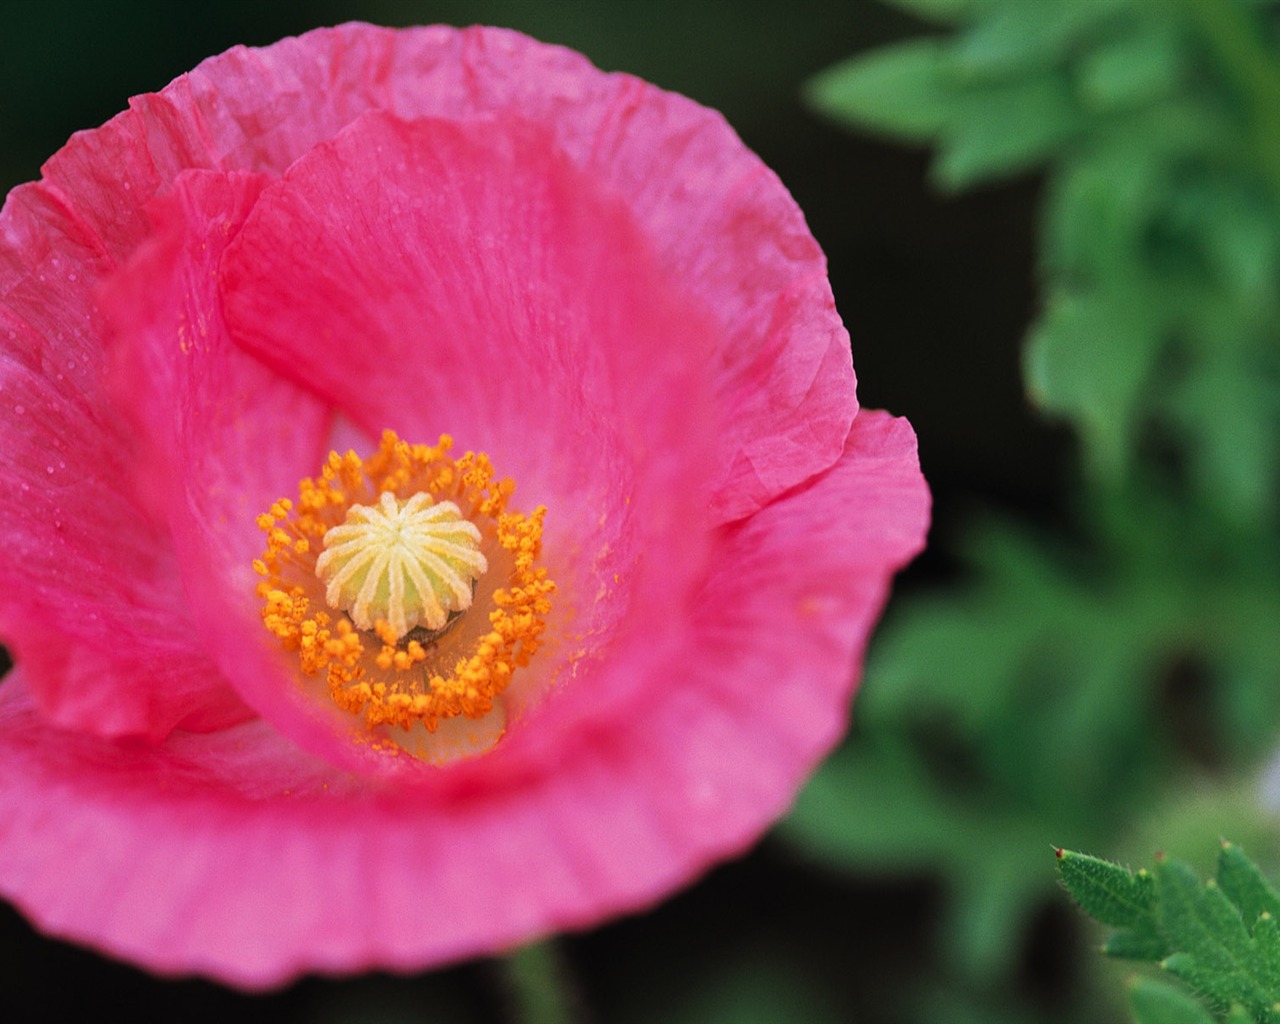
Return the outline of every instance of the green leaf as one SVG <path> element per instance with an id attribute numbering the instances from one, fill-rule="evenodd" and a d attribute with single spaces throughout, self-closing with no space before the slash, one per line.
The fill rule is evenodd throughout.
<path id="1" fill-rule="evenodd" d="M 1203 884 L 1188 866 L 1166 858 L 1157 862 L 1153 888 L 1117 864 L 1059 852 L 1060 870 L 1069 890 L 1084 909 L 1105 922 L 1124 926 L 1105 947 L 1109 955 L 1121 955 L 1135 951 L 1140 939 L 1158 936 L 1168 951 L 1160 967 L 1184 983 L 1220 1016 L 1232 1007 L 1230 1018 L 1272 1024 L 1280 1020 L 1280 926 L 1269 908 L 1277 905 L 1277 893 L 1241 851 L 1226 843 L 1219 859 L 1219 874 L 1226 886 L 1213 879 Z M 1139 1022 L 1201 1020 L 1192 1009 L 1195 1003 L 1165 985 L 1146 985 L 1134 1000 Z M 1239 908 L 1260 909 L 1251 936 Z"/>
<path id="2" fill-rule="evenodd" d="M 1261 871 L 1243 852 L 1240 848 L 1228 842 L 1224 842 L 1220 851 L 1216 876 L 1218 885 L 1222 891 L 1238 909 L 1245 924 L 1251 928 L 1263 915 L 1270 915 L 1273 925 L 1275 918 L 1280 917 L 1280 896 L 1263 875 Z"/>
<path id="3" fill-rule="evenodd" d="M 1154 921 L 1155 882 L 1147 871 L 1134 873 L 1119 865 L 1091 856 L 1067 850 L 1057 850 L 1058 868 L 1061 879 L 1076 902 L 1088 913 L 1104 924 L 1120 928 L 1135 928 Z"/>
<path id="4" fill-rule="evenodd" d="M 939 146 L 933 179 L 947 191 L 1045 166 L 1049 198 L 1042 265 L 1047 308 L 1032 336 L 1025 368 L 1031 388 L 1046 409 L 1075 422 L 1083 434 L 1090 481 L 1108 489 L 1124 485 L 1153 450 L 1163 454 L 1161 484 L 1179 498 L 1192 497 L 1223 515 L 1257 527 L 1280 520 L 1280 278 L 1280 71 L 1267 7 L 1226 0 L 1154 3 L 1137 0 L 988 0 L 970 3 L 906 0 L 930 9 L 937 4 L 959 24 L 952 36 L 907 42 L 843 65 L 813 83 L 814 102 L 845 120 Z"/>
<path id="5" fill-rule="evenodd" d="M 1267 991 L 1273 994 L 1280 993 L 1280 921 L 1268 913 L 1264 913 L 1255 924 L 1253 930 L 1253 938 L 1260 955 L 1267 969 L 1266 980 Z"/>
<path id="6" fill-rule="evenodd" d="M 1110 540 L 1100 546 L 1059 548 L 1006 523 L 990 522 L 970 536 L 966 559 L 982 569 L 952 595 L 901 603 L 888 618 L 871 652 L 854 734 L 811 781 L 778 834 L 787 842 L 838 871 L 933 874 L 948 892 L 946 932 L 959 971 L 991 979 L 1040 900 L 1052 898 L 1051 880 L 1043 870 L 1044 840 L 1055 835 L 1102 847 L 1142 819 L 1141 809 L 1155 803 L 1161 778 L 1174 776 L 1181 755 L 1169 728 L 1168 702 L 1160 688 L 1168 673 L 1171 637 L 1179 653 L 1204 667 L 1207 705 L 1196 709 L 1227 762 L 1271 751 L 1280 715 L 1273 665 L 1280 663 L 1280 596 L 1273 583 L 1277 570 L 1250 535 L 1213 535 L 1205 519 L 1137 493 L 1120 493 L 1089 526 Z M 1150 923 L 1118 932 L 1107 945 L 1112 955 L 1154 960 L 1174 951 Z M 1141 853 L 1162 841 L 1158 833 L 1136 848 Z M 1211 846 L 1222 830 L 1211 825 L 1204 843 Z"/>
<path id="7" fill-rule="evenodd" d="M 1186 70 L 1184 47 L 1176 32 L 1176 23 L 1148 22 L 1139 32 L 1103 38 L 1096 48 L 1081 57 L 1077 67 L 1077 80 L 1080 97 L 1090 108 L 1101 111 L 1135 107 L 1151 103 L 1172 93 L 1182 81 Z"/>
<path id="8" fill-rule="evenodd" d="M 1079 133 L 1082 121 L 1067 78 L 1057 71 L 1050 71 L 964 96 L 942 128 L 942 150 L 934 170 L 937 181 L 947 189 L 959 189 L 987 179 L 1026 171 Z"/>
<path id="9" fill-rule="evenodd" d="M 949 78 L 947 51 L 942 41 L 923 38 L 849 60 L 816 76 L 807 85 L 806 98 L 820 111 L 843 121 L 917 140 L 932 140 L 952 116 L 955 103 L 952 84 Z"/>
<path id="10" fill-rule="evenodd" d="M 967 826 L 965 818 L 934 790 L 921 764 L 903 744 L 886 737 L 880 741 L 850 745 L 835 754 L 802 791 L 792 812 L 780 828 L 783 836 L 802 846 L 812 855 L 838 867 L 868 866 L 909 871 L 937 862 Z M 902 814 L 902 808 L 912 808 L 912 814 Z"/>
<path id="11" fill-rule="evenodd" d="M 1144 961 L 1160 961 L 1169 954 L 1169 944 L 1160 933 L 1154 920 L 1135 928 L 1117 931 L 1103 944 L 1102 951 L 1111 958 Z"/>
<path id="12" fill-rule="evenodd" d="M 1216 1004 L 1226 1006 L 1238 1001 L 1256 1014 L 1264 1012 L 1274 1003 L 1276 994 L 1268 992 L 1269 969 L 1245 928 L 1239 913 L 1215 882 L 1203 885 L 1189 868 L 1177 862 L 1166 861 L 1156 866 L 1157 917 L 1161 931 L 1178 952 L 1164 960 L 1165 969 L 1178 976 Z"/>
<path id="13" fill-rule="evenodd" d="M 1163 330 L 1164 311 L 1141 301 L 1131 292 L 1116 290 L 1057 296 L 1033 331 L 1025 351 L 1025 372 L 1030 393 L 1047 410 L 1077 419 L 1090 445 L 1092 458 L 1108 476 L 1119 476 L 1128 469 L 1135 424 L 1134 410 L 1153 373 L 1166 340 Z M 1103 363 L 1112 371 L 1101 376 L 1096 369 Z"/>
<path id="14" fill-rule="evenodd" d="M 1130 988 L 1130 1003 L 1135 1024 L 1214 1024 L 1214 1018 L 1203 1005 L 1186 993 L 1170 985 L 1147 979 L 1137 979 Z"/>
<path id="15" fill-rule="evenodd" d="M 1066 59 L 1070 47 L 1126 6 L 1128 0 L 1090 0 L 1086 4 L 1073 0 L 1039 0 L 1033 3 L 1015 1 L 992 4 L 956 42 L 955 53 L 958 69 L 967 76 L 987 78 L 1004 77 L 1028 70 L 1048 67 Z"/>

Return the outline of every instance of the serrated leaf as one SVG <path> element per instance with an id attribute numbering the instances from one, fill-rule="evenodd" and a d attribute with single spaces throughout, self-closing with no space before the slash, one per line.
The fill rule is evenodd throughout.
<path id="1" fill-rule="evenodd" d="M 1254 925 L 1265 914 L 1269 915 L 1274 926 L 1274 919 L 1280 916 L 1280 896 L 1263 875 L 1260 869 L 1244 853 L 1240 848 L 1229 842 L 1224 842 L 1220 851 L 1216 875 L 1218 886 L 1239 911 L 1244 923 L 1252 930 Z"/>
<path id="2" fill-rule="evenodd" d="M 941 40 L 921 38 L 849 60 L 817 75 L 806 85 L 806 99 L 821 112 L 852 124 L 887 132 L 914 140 L 932 140 L 953 115 L 955 104 L 953 84 L 948 75 L 947 48 Z"/>
<path id="3" fill-rule="evenodd" d="M 1167 861 L 1157 865 L 1155 873 L 1157 900 L 1156 915 L 1162 932 L 1177 952 L 1164 961 L 1164 966 L 1214 1002 L 1224 1006 L 1239 1001 L 1256 1014 L 1275 1002 L 1275 995 L 1267 991 L 1268 969 L 1250 938 L 1238 911 L 1214 882 L 1202 886 L 1192 870 L 1179 863 Z"/>
<path id="4" fill-rule="evenodd" d="M 1270 993 L 1280 993 L 1280 920 L 1265 912 L 1257 921 L 1253 930 L 1253 938 L 1257 949 L 1267 969 L 1266 986 Z"/>
<path id="5" fill-rule="evenodd" d="M 1103 953 L 1112 958 L 1145 961 L 1160 961 L 1170 953 L 1168 943 L 1158 931 L 1154 922 L 1136 928 L 1120 930 L 1109 937 L 1102 947 Z"/>
<path id="6" fill-rule="evenodd" d="M 1214 1018 L 1202 1004 L 1183 991 L 1170 985 L 1148 979 L 1137 979 L 1130 988 L 1130 1003 L 1135 1024 L 1214 1024 Z"/>
<path id="7" fill-rule="evenodd" d="M 1274 1024 L 1278 1020 L 1277 1011 L 1280 1007 L 1250 1000 L 1228 1003 L 1221 993 L 1231 988 L 1231 979 L 1215 969 L 1209 967 L 1192 955 L 1179 953 L 1169 956 L 1162 965 L 1166 972 L 1184 983 L 1220 1013 L 1229 1004 L 1232 1010 L 1225 1016 L 1227 1020 L 1240 1020 L 1253 1024 Z"/>
<path id="8" fill-rule="evenodd" d="M 1153 909 L 1156 891 L 1154 880 L 1145 870 L 1136 874 L 1121 866 L 1095 857 L 1061 849 L 1058 853 L 1058 867 L 1061 878 L 1073 898 L 1088 913 L 1101 922 L 1119 928 L 1137 928 L 1154 922 Z"/>

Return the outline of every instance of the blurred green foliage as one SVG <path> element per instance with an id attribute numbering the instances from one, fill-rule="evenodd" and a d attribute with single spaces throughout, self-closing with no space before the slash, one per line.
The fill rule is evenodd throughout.
<path id="1" fill-rule="evenodd" d="M 859 702 L 854 736 L 808 787 L 780 834 L 813 859 L 856 877 L 874 871 L 939 878 L 947 892 L 945 947 L 956 975 L 951 1005 L 977 1001 L 996 1020 L 996 993 L 1013 977 L 1035 920 L 1052 897 L 1048 844 L 1067 841 L 1116 854 L 1173 826 L 1177 841 L 1244 830 L 1275 858 L 1280 849 L 1276 810 L 1259 804 L 1257 771 L 1280 735 L 1280 260 L 1280 61 L 1275 3 L 1247 0 L 893 0 L 942 31 L 852 58 L 812 80 L 807 93 L 814 106 L 844 123 L 936 147 L 933 182 L 947 192 L 1033 171 L 1044 174 L 1039 265 L 1043 308 L 1025 343 L 1027 392 L 1043 411 L 1071 423 L 1080 439 L 1082 469 L 1064 529 L 1031 528 L 992 513 L 979 516 L 959 545 L 960 578 L 897 604 L 877 641 Z M 1144 980 L 1131 989 L 1130 1008 L 1140 1022 L 1219 1020 L 1176 989 Z M 1215 990 L 1198 986 L 1226 1011 L 1233 999 L 1263 1015 L 1257 992 Z M 1080 996 L 1065 1019 L 1096 1020 L 1104 1005 Z M 1159 875 L 1197 908 L 1181 868 Z M 912 1019 L 939 1019 L 936 1001 Z M 1179 931 L 1171 948 L 1192 950 Z"/>
<path id="2" fill-rule="evenodd" d="M 965 552 L 979 578 L 960 589 L 922 598 L 902 607 L 880 637 L 858 707 L 858 738 L 839 752 L 804 793 L 782 833 L 832 862 L 885 869 L 939 872 L 955 895 L 950 915 L 954 950 L 978 974 L 999 969 L 1047 886 L 1044 852 L 1055 838 L 1107 848 L 1127 828 L 1136 808 L 1156 800 L 1163 787 L 1181 775 L 1189 752 L 1225 771 L 1246 769 L 1269 750 L 1280 706 L 1274 668 L 1280 663 L 1280 601 L 1274 560 L 1260 560 L 1249 535 L 1198 531 L 1176 508 L 1162 507 L 1163 517 L 1128 518 L 1141 504 L 1117 503 L 1100 529 L 1106 540 L 1086 553 L 1030 535 L 1007 523 L 992 522 L 975 532 Z M 1185 696 L 1168 692 L 1176 672 L 1194 674 L 1202 692 Z M 1182 699 L 1181 720 L 1169 708 Z"/>
<path id="3" fill-rule="evenodd" d="M 908 41 L 835 67 L 810 84 L 811 101 L 836 118 L 937 146 L 934 177 L 940 188 L 953 190 L 1044 166 L 1049 170 L 1041 238 L 1044 309 L 1025 350 L 1027 385 L 1043 410 L 1072 420 L 1082 438 L 1092 479 L 1110 487 L 1160 467 L 1166 486 L 1252 524 L 1275 523 L 1280 475 L 1280 124 L 1280 65 L 1275 61 L 1276 31 L 1262 4 L 1231 0 L 975 0 L 943 3 L 900 0 L 902 6 L 957 23 L 955 34 Z"/>

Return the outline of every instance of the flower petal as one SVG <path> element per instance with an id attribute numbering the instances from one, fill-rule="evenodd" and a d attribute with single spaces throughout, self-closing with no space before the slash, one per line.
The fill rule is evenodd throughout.
<path id="1" fill-rule="evenodd" d="M 396 31 L 358 24 L 318 30 L 258 51 L 239 47 L 206 61 L 159 93 L 133 99 L 129 111 L 97 131 L 79 135 L 45 167 L 46 178 L 77 201 L 110 252 L 120 259 L 139 228 L 139 206 L 185 167 L 237 168 L 278 173 L 368 110 L 382 109 L 402 118 L 518 117 L 548 127 L 554 145 L 591 181 L 623 198 L 664 269 L 704 299 L 718 332 L 712 367 L 718 403 L 729 411 L 719 443 L 711 507 L 722 521 L 741 517 L 835 462 L 857 407 L 847 335 L 835 311 L 823 258 L 790 194 L 717 113 L 625 74 L 603 74 L 579 54 L 502 29 L 429 27 Z M 112 166 L 114 182 L 98 171 Z"/>
<path id="2" fill-rule="evenodd" d="M 85 545 L 105 540 L 101 567 L 57 536 L 57 501 L 20 508 L 22 567 L 0 582 L 31 586 L 43 604 L 0 597 L 0 630 L 22 633 L 17 668 L 0 690 L 0 887 L 43 927 L 170 973 L 202 972 L 245 986 L 275 985 L 305 970 L 410 969 L 491 950 L 643 905 L 759 836 L 841 730 L 865 640 L 895 568 L 920 546 L 929 503 L 906 424 L 857 410 L 846 336 L 833 310 L 822 258 L 790 196 L 715 114 L 624 75 L 602 75 L 580 56 L 496 29 L 386 31 L 355 24 L 213 59 L 98 130 L 75 137 L 0 217 L 1 418 L 36 410 L 52 428 L 0 467 L 0 493 L 32 485 L 62 436 L 85 446 L 66 459 L 82 480 L 66 496 Z M 550 642 L 507 695 L 510 732 L 489 754 L 440 769 L 373 750 L 355 720 L 307 698 L 259 623 L 249 562 L 258 549 L 253 516 L 315 471 L 327 439 L 387 427 L 423 441 L 446 429 L 520 480 L 517 504 L 551 504 L 545 552 L 560 586 Z M 51 728 L 39 705 L 60 706 L 48 679 L 75 680 L 74 725 L 97 698 L 82 666 L 105 667 L 126 714 L 94 730 L 159 738 L 174 725 L 224 725 L 247 713 L 206 661 L 180 675 L 197 637 L 258 719 L 201 734 L 175 730 L 157 745 Z M 112 275 L 102 300 L 117 339 L 108 368 L 92 295 Z M 61 391 L 51 353 L 77 358 L 85 379 Z M 116 615 L 99 634 L 81 625 L 105 606 Z M 172 686 L 188 716 L 179 720 L 157 683 Z M 67 282 L 47 286 L 39 275 L 70 268 Z M 130 576 L 111 590 L 102 565 Z M 160 652 L 159 672 L 137 660 Z"/>
<path id="3" fill-rule="evenodd" d="M 913 435 L 903 421 L 865 412 L 857 418 L 844 458 L 832 471 L 722 534 L 724 570 L 711 576 L 699 616 L 687 628 L 688 657 L 680 672 L 655 678 L 624 729 L 588 735 L 534 772 L 513 775 L 502 785 L 451 793 L 412 786 L 378 790 L 305 754 L 256 721 L 211 735 L 175 734 L 162 748 L 129 747 L 71 734 L 49 744 L 18 672 L 0 688 L 0 888 L 45 929 L 141 961 L 164 973 L 204 972 L 249 988 L 279 984 L 304 970 L 415 967 L 503 947 L 556 928 L 580 927 L 645 904 L 714 860 L 739 851 L 788 806 L 798 782 L 841 733 L 859 654 L 893 572 L 921 543 L 929 501 L 916 466 Z"/>
<path id="4" fill-rule="evenodd" d="M 712 507 L 720 519 L 740 518 L 837 460 L 857 407 L 848 336 L 834 308 L 823 256 L 793 199 L 775 175 L 746 147 L 718 113 L 625 74 L 603 75 L 578 53 L 536 43 L 512 31 L 471 28 L 445 37 L 432 30 L 407 38 L 393 56 L 370 37 L 343 36 L 341 45 L 357 52 L 367 68 L 371 50 L 386 59 L 372 66 L 393 69 L 386 79 L 392 94 L 387 107 L 401 115 L 464 117 L 507 112 L 554 127 L 556 145 L 594 181 L 622 196 L 665 268 L 708 304 L 718 331 L 713 367 L 719 404 L 729 410 L 716 459 L 722 470 L 712 484 Z"/>
<path id="5" fill-rule="evenodd" d="M 296 667 L 270 646 L 259 617 L 252 564 L 264 544 L 255 518 L 281 496 L 294 492 L 300 476 L 316 471 L 326 453 L 333 424 L 332 407 L 232 344 L 221 311 L 218 290 L 220 260 L 269 181 L 264 175 L 190 170 L 179 175 L 170 194 L 153 203 L 154 235 L 104 290 L 102 301 L 113 335 L 113 383 L 120 404 L 131 411 L 140 439 L 142 480 L 166 514 L 178 556 L 178 569 L 195 622 L 193 627 L 224 674 L 257 712 L 264 710 L 253 698 L 270 693 L 268 704 L 306 712 L 284 716 L 283 731 L 301 739 L 318 734 L 328 743 L 335 728 L 336 708 L 315 709 L 306 704 L 295 680 Z"/>
<path id="6" fill-rule="evenodd" d="M 535 728 L 513 735 L 491 757 L 527 773 L 564 755 L 564 749 L 637 745 L 635 771 L 642 760 L 668 765 L 687 762 L 685 770 L 721 779 L 713 795 L 740 824 L 783 811 L 800 781 L 845 730 L 849 699 L 858 676 L 865 644 L 887 595 L 893 574 L 922 549 L 929 521 L 930 495 L 919 469 L 914 433 L 907 422 L 873 410 L 857 416 L 841 461 L 825 474 L 785 495 L 747 519 L 722 528 L 709 559 L 710 573 L 686 612 L 690 627 L 680 631 L 676 654 L 658 667 L 645 666 L 645 682 L 603 707 L 563 700 L 543 709 Z M 719 729 L 755 734 L 754 740 L 715 751 Z M 691 809 L 676 798 L 670 829 L 681 812 L 701 826 L 716 808 Z M 648 789 L 671 793 L 672 785 L 653 779 Z"/>
<path id="7" fill-rule="evenodd" d="M 13 191 L 0 215 L 0 428 L 6 442 L 0 468 L 0 637 L 26 667 L 30 685 L 53 722 L 105 735 L 140 735 L 157 742 L 174 727 L 213 728 L 243 718 L 246 711 L 195 642 L 171 551 L 155 520 L 157 512 L 132 491 L 133 440 L 104 393 L 100 319 L 93 297 L 94 282 L 113 265 L 103 242 L 68 199 L 52 187 L 31 184 Z"/>
<path id="8" fill-rule="evenodd" d="M 550 644 L 520 677 L 527 694 L 581 673 L 584 664 L 608 650 L 609 684 L 592 682 L 592 704 L 603 707 L 633 676 L 623 666 L 655 659 L 669 631 L 663 625 L 697 581 L 706 542 L 706 494 L 718 419 L 703 371 L 713 342 L 705 318 L 663 274 L 619 203 L 599 190 L 553 148 L 544 130 L 518 119 L 496 117 L 483 122 L 407 121 L 377 113 L 364 116 L 299 161 L 264 193 L 222 263 L 222 299 L 230 329 L 240 345 L 324 395 L 371 435 L 387 427 L 418 442 L 449 432 L 463 448 L 482 449 L 517 482 L 516 507 L 548 506 L 544 558 L 560 588 Z M 277 720 L 262 673 L 241 668 L 234 675 L 250 703 Z"/>

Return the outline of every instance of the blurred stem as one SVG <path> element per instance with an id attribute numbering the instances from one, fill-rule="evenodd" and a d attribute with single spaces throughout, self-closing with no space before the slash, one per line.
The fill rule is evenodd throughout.
<path id="1" fill-rule="evenodd" d="M 1261 35 L 1258 17 L 1243 4 L 1226 0 L 1181 0 L 1192 22 L 1198 27 L 1218 58 L 1223 71 L 1232 82 L 1247 110 L 1260 158 L 1273 191 L 1280 199 L 1280 117 L 1280 64 Z"/>
<path id="2" fill-rule="evenodd" d="M 508 954 L 502 962 L 513 1002 L 513 1019 L 521 1024 L 569 1024 L 577 1018 L 566 966 L 562 954 L 553 939 L 527 945 Z"/>

